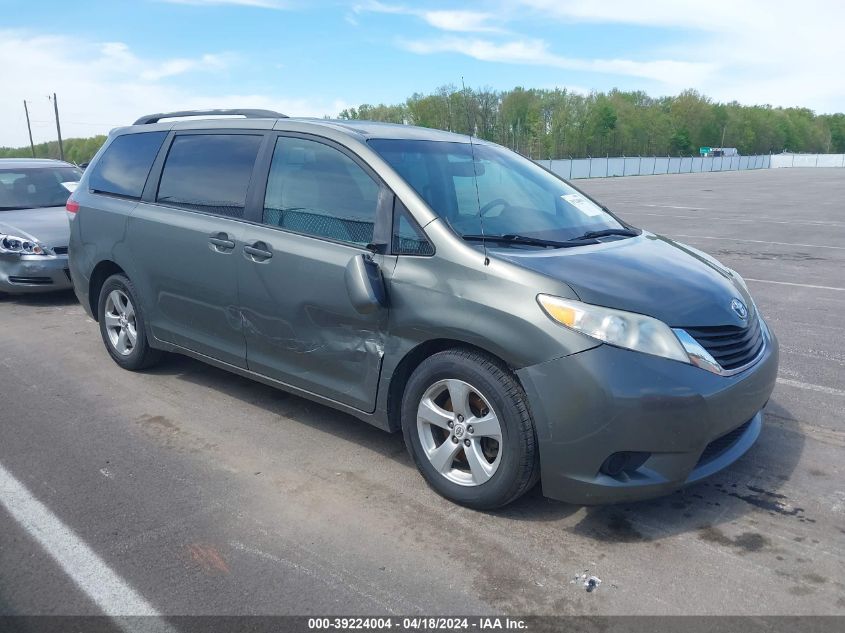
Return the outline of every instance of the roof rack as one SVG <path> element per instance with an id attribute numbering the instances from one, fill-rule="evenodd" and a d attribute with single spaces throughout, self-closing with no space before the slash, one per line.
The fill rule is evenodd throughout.
<path id="1" fill-rule="evenodd" d="M 155 123 L 164 118 L 176 118 L 196 116 L 225 116 L 238 115 L 248 118 L 289 118 L 284 114 L 270 110 L 256 109 L 214 109 L 210 110 L 195 110 L 179 111 L 146 115 L 136 120 L 132 125 L 142 125 Z"/>

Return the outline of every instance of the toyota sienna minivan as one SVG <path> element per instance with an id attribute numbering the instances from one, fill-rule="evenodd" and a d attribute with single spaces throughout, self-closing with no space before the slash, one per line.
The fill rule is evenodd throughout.
<path id="1" fill-rule="evenodd" d="M 444 497 L 473 508 L 491 509 L 513 501 L 540 480 L 545 496 L 582 505 L 626 501 L 662 495 L 718 472 L 742 456 L 757 439 L 777 374 L 778 346 L 740 275 L 702 252 L 631 225 L 554 174 L 501 146 L 465 136 L 404 125 L 291 118 L 269 111 L 217 110 L 150 115 L 111 133 L 66 205 L 71 224 L 70 271 L 77 296 L 98 325 L 107 351 L 118 365 L 131 371 L 150 367 L 166 352 L 176 352 L 339 409 L 387 431 L 401 431 L 410 454 L 427 483 Z"/>

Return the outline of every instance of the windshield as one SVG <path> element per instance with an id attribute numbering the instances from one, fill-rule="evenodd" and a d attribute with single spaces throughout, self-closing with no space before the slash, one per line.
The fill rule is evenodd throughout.
<path id="1" fill-rule="evenodd" d="M 49 207 L 64 206 L 75 183 L 79 181 L 82 175 L 82 171 L 73 167 L 41 167 L 37 168 L 0 168 L 0 211 Z"/>
<path id="2" fill-rule="evenodd" d="M 459 235 L 473 236 L 484 235 L 516 235 L 547 240 L 565 241 L 583 236 L 586 232 L 625 228 L 618 221 L 572 187 L 526 158 L 500 147 L 480 144 L 411 140 L 371 139 L 369 143 Z"/>

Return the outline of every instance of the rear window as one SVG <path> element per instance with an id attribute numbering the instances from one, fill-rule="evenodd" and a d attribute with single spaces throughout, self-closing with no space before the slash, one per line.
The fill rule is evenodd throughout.
<path id="1" fill-rule="evenodd" d="M 192 134 L 176 136 L 169 150 L 160 179 L 157 201 L 173 206 L 236 218 L 243 218 L 247 193 L 262 136 L 235 134 Z"/>
<path id="2" fill-rule="evenodd" d="M 168 132 L 162 131 L 123 135 L 115 139 L 107 148 L 95 165 L 89 179 L 89 188 L 96 192 L 112 194 L 132 198 L 140 198 L 154 160 Z"/>
<path id="3" fill-rule="evenodd" d="M 24 168 L 0 169 L 0 211 L 63 206 L 82 174 L 78 168 L 67 167 Z"/>

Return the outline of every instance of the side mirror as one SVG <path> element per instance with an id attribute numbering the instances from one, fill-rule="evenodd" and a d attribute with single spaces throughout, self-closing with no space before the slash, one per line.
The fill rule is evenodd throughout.
<path id="1" fill-rule="evenodd" d="M 345 269 L 345 281 L 350 300 L 354 308 L 361 314 L 369 314 L 386 305 L 386 294 L 383 280 L 378 265 L 368 256 L 364 254 L 359 254 L 350 259 Z"/>

